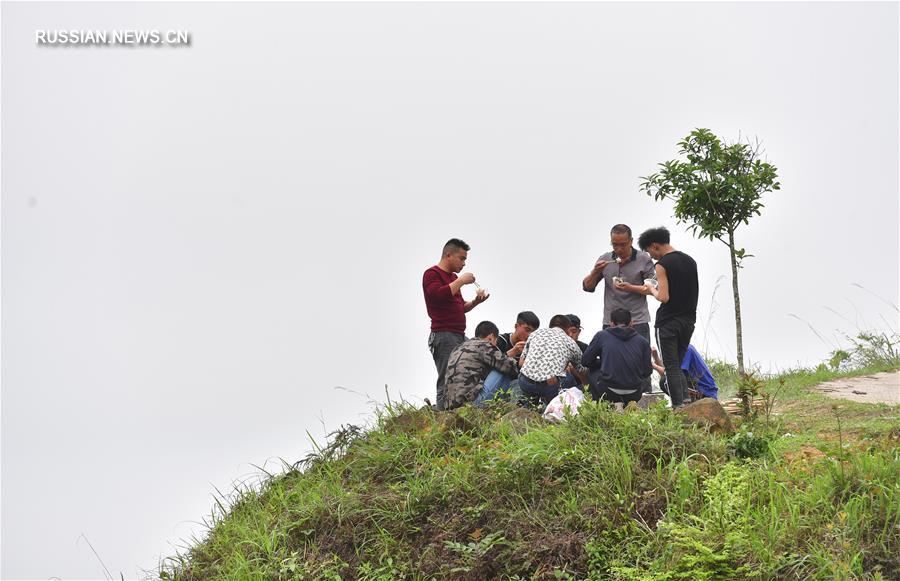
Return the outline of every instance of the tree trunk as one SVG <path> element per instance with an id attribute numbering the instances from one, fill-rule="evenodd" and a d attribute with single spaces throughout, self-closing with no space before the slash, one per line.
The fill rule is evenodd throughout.
<path id="1" fill-rule="evenodd" d="M 730 253 L 732 272 L 732 281 L 736 329 L 737 363 L 739 375 L 743 376 L 745 372 L 744 367 L 743 347 L 742 340 L 742 326 L 741 311 L 738 280 L 738 269 L 733 231 L 728 231 L 728 242 Z"/>

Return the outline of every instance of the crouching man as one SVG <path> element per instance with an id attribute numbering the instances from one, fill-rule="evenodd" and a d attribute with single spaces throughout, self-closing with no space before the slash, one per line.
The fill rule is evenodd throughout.
<path id="1" fill-rule="evenodd" d="M 489 321 L 483 321 L 475 328 L 475 338 L 467 340 L 453 350 L 449 357 L 446 374 L 447 405 L 448 409 L 454 409 L 470 402 L 477 406 L 481 406 L 502 392 L 509 389 L 510 383 L 517 373 L 517 366 L 515 360 L 500 351 L 496 347 L 499 330 L 495 324 Z"/>
<path id="2" fill-rule="evenodd" d="M 626 404 L 631 401 L 638 401 L 642 394 L 642 386 L 652 373 L 649 342 L 633 329 L 631 312 L 625 309 L 619 308 L 611 312 L 611 326 L 597 333 L 582 356 L 582 364 L 589 369 L 590 393 L 595 400 L 603 399 L 610 402 Z"/>
<path id="3" fill-rule="evenodd" d="M 548 328 L 537 330 L 530 334 L 520 358 L 519 388 L 524 395 L 531 399 L 538 399 L 544 404 L 549 403 L 559 392 L 567 373 L 570 372 L 581 381 L 585 371 L 580 364 L 582 353 L 575 341 L 567 334 L 572 325 L 571 321 L 564 315 L 555 315 L 550 321 Z"/>
<path id="4" fill-rule="evenodd" d="M 705 361 L 693 345 L 689 345 L 680 367 L 689 386 L 689 394 L 692 400 L 698 400 L 706 397 L 718 399 L 718 387 Z M 660 375 L 660 389 L 671 397 L 666 377 L 666 371 L 662 361 L 656 349 L 652 347 L 651 352 L 653 359 L 653 367 Z"/>

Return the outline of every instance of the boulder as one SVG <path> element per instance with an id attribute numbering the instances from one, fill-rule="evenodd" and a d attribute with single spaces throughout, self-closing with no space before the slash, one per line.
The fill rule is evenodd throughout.
<path id="1" fill-rule="evenodd" d="M 717 400 L 710 398 L 704 398 L 685 406 L 677 411 L 688 422 L 707 426 L 711 433 L 720 434 L 734 434 L 734 428 L 730 418 L 722 406 Z"/>

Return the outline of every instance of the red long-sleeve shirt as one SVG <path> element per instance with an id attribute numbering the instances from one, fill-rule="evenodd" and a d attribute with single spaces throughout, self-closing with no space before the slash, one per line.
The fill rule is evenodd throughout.
<path id="1" fill-rule="evenodd" d="M 465 310 L 465 303 L 460 292 L 453 296 L 449 285 L 458 278 L 456 274 L 443 271 L 439 266 L 435 265 L 424 272 L 423 279 L 423 289 L 427 312 L 431 320 L 431 328 L 432 332 L 445 331 L 465 334 L 466 325 Z"/>

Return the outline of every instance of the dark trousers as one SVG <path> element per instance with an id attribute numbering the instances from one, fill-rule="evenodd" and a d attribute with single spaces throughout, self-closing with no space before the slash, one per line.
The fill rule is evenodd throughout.
<path id="1" fill-rule="evenodd" d="M 459 345 L 465 341 L 465 336 L 459 333 L 439 331 L 430 333 L 428 344 L 430 350 L 438 373 L 438 377 L 436 385 L 436 406 L 438 410 L 445 410 L 447 405 L 445 389 L 446 377 L 446 373 L 449 357 L 453 350 Z"/>
<path id="2" fill-rule="evenodd" d="M 548 384 L 547 381 L 535 382 L 523 374 L 519 373 L 519 388 L 523 395 L 536 399 L 540 399 L 541 403 L 548 404 L 553 398 L 557 396 L 560 390 L 561 382 L 559 379 L 555 384 Z"/>
<path id="3" fill-rule="evenodd" d="M 651 341 L 650 330 L 649 323 L 638 323 L 633 325 L 633 327 L 638 334 L 644 338 L 650 343 Z M 652 389 L 650 377 L 641 382 L 641 393 L 650 393 Z M 604 324 L 603 330 L 611 326 L 608 324 Z"/>
<path id="4" fill-rule="evenodd" d="M 626 404 L 632 401 L 636 402 L 641 399 L 642 393 L 639 387 L 629 394 L 617 394 L 601 384 L 594 385 L 592 382 L 590 390 L 592 398 L 598 401 L 602 399 L 609 402 Z"/>
<path id="5" fill-rule="evenodd" d="M 629 393 L 624 394 L 615 393 L 604 378 L 600 369 L 593 369 L 589 377 L 590 389 L 591 398 L 597 401 L 604 400 L 609 402 L 626 404 L 631 401 L 639 401 L 642 396 L 642 382 L 636 385 L 632 388 L 625 388 L 617 387 L 617 391 L 628 391 Z"/>
<path id="6" fill-rule="evenodd" d="M 684 359 L 694 330 L 694 321 L 686 317 L 676 317 L 666 321 L 656 328 L 656 339 L 666 372 L 666 378 L 668 383 L 669 393 L 673 406 L 679 406 L 690 400 L 688 389 L 688 383 L 681 370 L 681 363 Z"/>
<path id="7" fill-rule="evenodd" d="M 682 372 L 688 384 L 689 391 L 694 391 L 698 393 L 692 395 L 692 399 L 701 399 L 708 396 L 705 395 L 698 389 L 697 382 L 692 380 L 688 374 L 688 372 L 682 369 Z M 664 393 L 669 394 L 668 384 L 665 376 L 662 376 L 659 383 L 661 389 Z"/>

